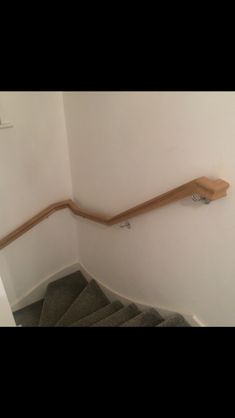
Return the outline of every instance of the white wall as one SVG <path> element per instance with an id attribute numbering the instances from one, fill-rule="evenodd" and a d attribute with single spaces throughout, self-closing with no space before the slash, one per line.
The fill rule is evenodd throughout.
<path id="1" fill-rule="evenodd" d="M 231 184 L 227 197 L 207 205 L 198 204 L 186 199 L 131 220 L 132 230 L 102 226 L 83 219 L 77 221 L 81 263 L 101 282 L 115 291 L 141 303 L 194 314 L 206 325 L 235 325 L 235 195 L 232 190 L 235 179 L 235 92 L 140 92 L 64 93 L 64 101 L 72 171 L 73 193 L 78 202 L 85 207 L 112 215 L 197 177 L 223 178 Z"/>
<path id="2" fill-rule="evenodd" d="M 13 122 L 14 128 L 0 129 L 0 194 L 1 198 L 0 213 L 0 238 L 5 235 L 53 202 L 65 199 L 72 196 L 72 191 L 62 93 L 58 92 L 0 92 L 0 119 Z M 13 304 L 24 295 L 42 279 L 77 260 L 77 239 L 74 226 L 76 222 L 69 212 L 61 211 L 46 220 L 0 252 L 0 270 L 10 303 Z"/>

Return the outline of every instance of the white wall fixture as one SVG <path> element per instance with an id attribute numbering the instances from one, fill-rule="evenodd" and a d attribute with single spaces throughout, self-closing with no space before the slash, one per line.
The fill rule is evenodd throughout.
<path id="1" fill-rule="evenodd" d="M 6 121 L 4 123 L 0 117 L 0 129 L 10 128 L 13 127 L 13 126 L 12 122 Z"/>

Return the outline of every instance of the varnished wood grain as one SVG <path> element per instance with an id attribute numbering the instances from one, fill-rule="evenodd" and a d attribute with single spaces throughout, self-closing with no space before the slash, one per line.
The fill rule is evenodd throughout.
<path id="1" fill-rule="evenodd" d="M 221 179 L 211 180 L 206 177 L 200 177 L 156 197 L 138 205 L 110 218 L 101 215 L 79 207 L 73 200 L 69 199 L 52 204 L 27 221 L 0 240 L 0 249 L 5 247 L 29 230 L 46 218 L 53 214 L 55 212 L 67 208 L 71 210 L 75 215 L 83 217 L 92 221 L 100 223 L 109 226 L 131 218 L 149 211 L 177 201 L 195 193 L 197 193 L 201 196 L 210 200 L 215 200 L 220 198 L 226 196 L 226 192 L 230 184 Z"/>

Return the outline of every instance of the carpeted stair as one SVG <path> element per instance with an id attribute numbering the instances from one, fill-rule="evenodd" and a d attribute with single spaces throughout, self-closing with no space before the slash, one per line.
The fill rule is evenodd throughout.
<path id="1" fill-rule="evenodd" d="M 133 304 L 130 305 L 125 307 L 124 307 L 118 311 L 104 319 L 94 324 L 93 327 L 117 327 L 134 317 L 140 313 L 139 309 Z"/>
<path id="2" fill-rule="evenodd" d="M 166 319 L 157 325 L 159 327 L 188 327 L 189 325 L 186 321 L 183 316 L 179 314 L 175 314 L 170 316 Z"/>
<path id="3" fill-rule="evenodd" d="M 87 285 L 87 280 L 83 276 L 80 271 L 78 271 L 64 278 L 57 280 L 53 282 L 48 285 L 42 309 L 41 318 L 40 316 L 39 326 L 52 326 L 56 324 L 69 308 L 83 290 Z"/>
<path id="4" fill-rule="evenodd" d="M 157 311 L 151 308 L 141 313 L 128 321 L 127 321 L 120 326 L 124 327 L 154 327 L 161 323 L 163 319 Z"/>
<path id="5" fill-rule="evenodd" d="M 15 321 L 17 325 L 21 325 L 25 327 L 34 327 L 39 325 L 39 322 L 43 304 L 43 299 L 29 305 L 24 308 L 13 313 Z"/>
<path id="6" fill-rule="evenodd" d="M 156 310 L 151 308 L 142 312 L 133 304 L 125 306 L 119 301 L 110 302 L 95 280 L 87 281 L 79 270 L 74 273 L 53 282 L 48 285 L 44 298 L 23 308 L 13 313 L 17 325 L 25 327 L 188 327 L 190 326 L 185 320 L 182 315 L 176 314 L 171 316 L 164 320 Z"/>
<path id="7" fill-rule="evenodd" d="M 77 321 L 70 325 L 72 327 L 82 327 L 91 326 L 116 312 L 120 310 L 123 306 L 119 301 L 115 301 L 115 302 L 110 303 L 104 307 L 81 319 Z"/>

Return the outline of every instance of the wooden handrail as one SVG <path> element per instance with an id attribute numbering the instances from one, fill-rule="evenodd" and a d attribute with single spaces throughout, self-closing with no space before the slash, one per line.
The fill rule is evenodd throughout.
<path id="1" fill-rule="evenodd" d="M 211 201 L 224 197 L 229 186 L 229 183 L 221 179 L 211 180 L 206 177 L 200 177 L 156 197 L 119 214 L 110 218 L 107 218 L 99 214 L 94 213 L 79 207 L 73 200 L 69 199 L 55 203 L 49 206 L 10 233 L 0 240 L 0 249 L 5 247 L 36 225 L 46 218 L 47 218 L 55 212 L 62 209 L 69 208 L 74 214 L 105 225 L 109 226 L 131 218 L 162 206 L 184 198 L 195 193 L 208 200 Z"/>

